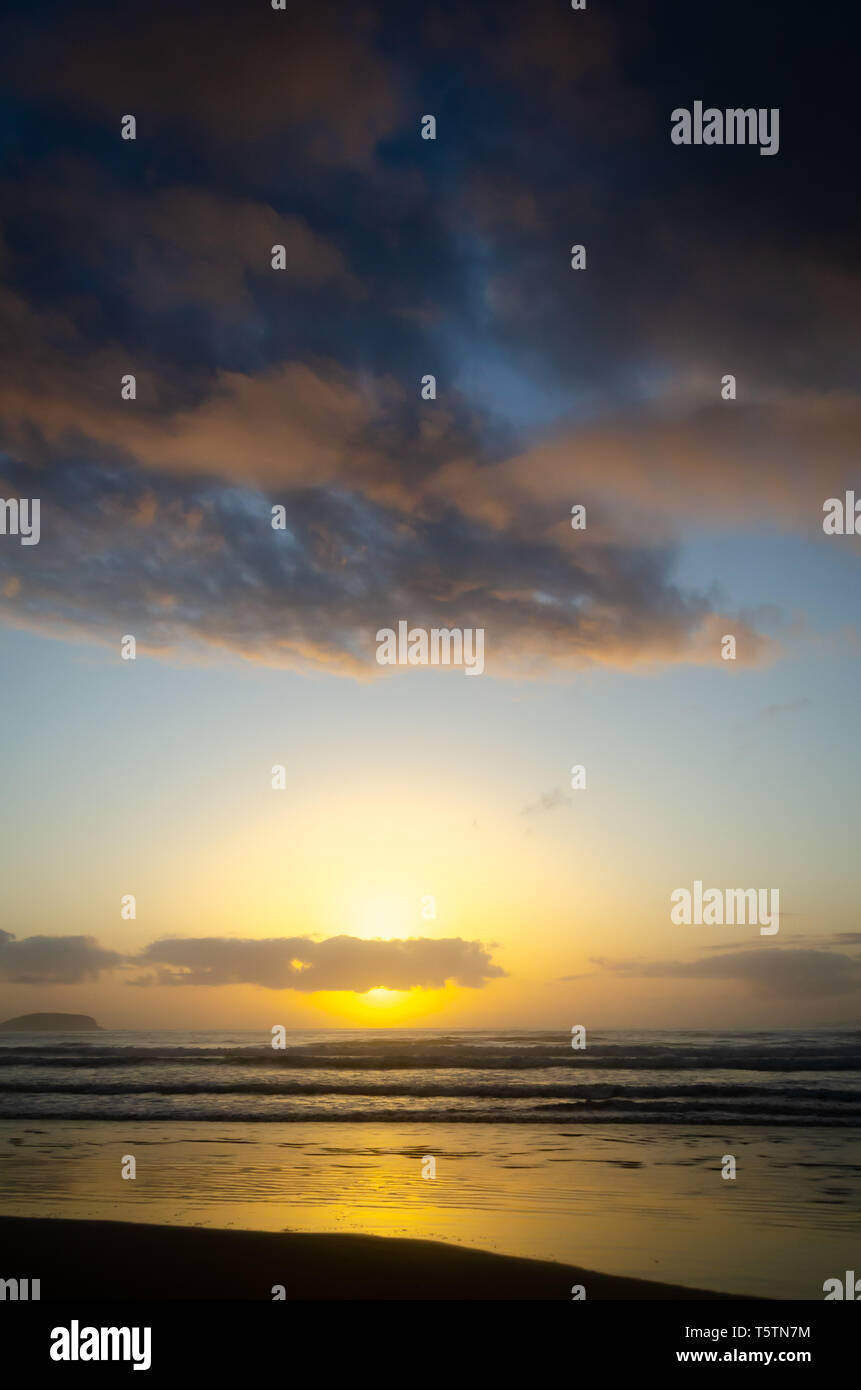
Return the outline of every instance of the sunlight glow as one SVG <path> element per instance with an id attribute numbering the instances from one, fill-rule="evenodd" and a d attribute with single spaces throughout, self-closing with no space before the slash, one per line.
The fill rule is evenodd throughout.
<path id="1" fill-rule="evenodd" d="M 434 1015 L 442 1013 L 460 991 L 457 986 L 449 985 L 443 989 L 427 989 L 417 988 L 407 991 L 394 991 L 379 986 L 361 995 L 345 991 L 315 993 L 311 998 L 315 1007 L 327 1015 L 342 1022 L 365 1027 L 409 1027 Z"/>

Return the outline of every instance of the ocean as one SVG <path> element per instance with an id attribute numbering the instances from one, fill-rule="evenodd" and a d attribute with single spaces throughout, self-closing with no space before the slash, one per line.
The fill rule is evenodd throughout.
<path id="1" fill-rule="evenodd" d="M 794 1032 L 589 1032 L 587 1049 L 575 1052 L 565 1033 L 516 1031 L 450 1032 L 360 1030 L 290 1033 L 284 1051 L 252 1032 L 110 1032 L 69 1035 L 0 1034 L 0 1118 L 280 1121 L 437 1121 L 472 1123 L 593 1123 L 734 1125 L 754 1120 L 772 1125 L 858 1126 L 861 1122 L 861 1032 L 854 1030 Z"/>
<path id="2" fill-rule="evenodd" d="M 603 1271 L 778 1298 L 822 1298 L 822 1281 L 861 1266 L 861 1032 L 846 1029 L 785 1032 L 590 1032 L 585 1052 L 559 1032 L 320 1031 L 288 1033 L 285 1051 L 252 1032 L 109 1032 L 73 1035 L 0 1035 L 0 1209 L 4 1214 L 70 1216 L 273 1230 L 321 1230 L 416 1236 L 578 1264 Z M 128 1155 L 137 1161 L 134 1181 L 121 1176 Z M 736 1177 L 724 1178 L 727 1155 L 735 1160 Z"/>

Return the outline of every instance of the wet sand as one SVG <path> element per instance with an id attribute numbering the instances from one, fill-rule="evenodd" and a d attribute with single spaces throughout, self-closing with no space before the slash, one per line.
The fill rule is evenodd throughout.
<path id="1" fill-rule="evenodd" d="M 76 1299 L 209 1300 L 273 1300 L 273 1287 L 282 1286 L 287 1300 L 572 1300 L 572 1285 L 584 1285 L 587 1300 L 701 1300 L 733 1298 L 729 1295 L 662 1283 L 607 1275 L 560 1263 L 507 1256 L 430 1241 L 347 1234 L 280 1233 L 164 1226 L 131 1223 L 0 1217 L 0 1261 L 3 1278 L 41 1279 L 41 1301 Z"/>

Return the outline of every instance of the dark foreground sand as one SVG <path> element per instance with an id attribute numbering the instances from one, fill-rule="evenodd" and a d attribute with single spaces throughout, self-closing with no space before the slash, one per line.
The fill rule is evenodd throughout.
<path id="1" fill-rule="evenodd" d="M 271 1300 L 273 1285 L 285 1285 L 286 1299 L 509 1300 L 570 1300 L 572 1285 L 583 1284 L 588 1300 L 700 1300 L 732 1297 L 673 1285 L 605 1275 L 553 1262 L 511 1257 L 427 1241 L 358 1235 L 273 1233 L 160 1226 L 130 1223 L 0 1217 L 0 1278 L 40 1278 L 42 1300 L 72 1299 Z"/>

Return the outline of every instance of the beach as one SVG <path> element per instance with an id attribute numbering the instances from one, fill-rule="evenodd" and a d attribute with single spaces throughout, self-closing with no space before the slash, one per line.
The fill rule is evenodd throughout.
<path id="1" fill-rule="evenodd" d="M 179 1254 L 165 1255 L 166 1269 L 181 1269 L 182 1242 L 204 1236 L 223 1250 L 228 1236 L 278 1240 L 289 1272 L 269 1281 L 308 1290 L 319 1267 L 332 1288 L 342 1257 L 316 1255 L 328 1241 L 346 1241 L 343 1251 L 385 1252 L 345 1258 L 366 1291 L 378 1275 L 411 1285 L 409 1251 L 449 1252 L 444 1286 L 461 1287 L 461 1258 L 510 1257 L 549 1271 L 549 1287 L 558 1289 L 558 1271 L 597 1270 L 610 1288 L 675 1286 L 747 1298 L 821 1300 L 824 1282 L 856 1266 L 860 1202 L 858 1044 L 852 1033 L 592 1033 L 588 1052 L 573 1052 L 564 1035 L 541 1032 L 322 1031 L 292 1034 L 281 1052 L 251 1032 L 105 1032 L 88 1035 L 7 1035 L 0 1042 L 0 1216 L 45 1221 L 54 1232 L 119 1222 L 137 1251 L 146 1231 L 166 1229 Z M 212 1256 L 222 1288 L 230 1283 L 230 1257 Z M 90 1237 L 79 1242 L 86 1275 Z M 194 1270 L 177 1280 L 180 1290 L 199 1277 Z M 532 1287 L 503 1263 L 518 1288 Z M 295 1254 L 307 1237 L 307 1264 Z"/>
<path id="2" fill-rule="evenodd" d="M 615 1277 L 555 1262 L 523 1259 L 420 1240 L 351 1235 L 278 1233 L 200 1229 L 113 1222 L 71 1221 L 1 1217 L 0 1244 L 4 1269 L 29 1270 L 20 1278 L 40 1279 L 41 1301 L 76 1299 L 193 1300 L 271 1300 L 277 1296 L 287 1300 L 572 1300 L 572 1287 L 582 1286 L 586 1300 L 711 1300 L 731 1296 L 657 1282 Z"/>

